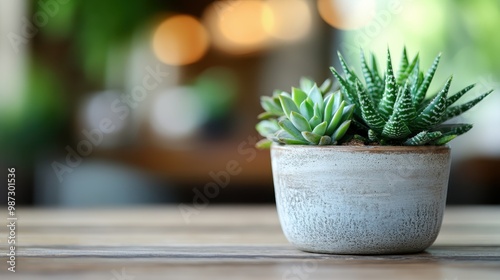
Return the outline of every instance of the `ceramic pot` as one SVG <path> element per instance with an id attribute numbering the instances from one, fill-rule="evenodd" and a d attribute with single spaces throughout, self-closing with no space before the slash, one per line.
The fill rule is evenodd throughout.
<path id="1" fill-rule="evenodd" d="M 446 202 L 447 187 L 450 167 L 450 149 L 446 146 L 429 146 L 411 147 L 389 146 L 330 146 L 272 145 L 271 156 L 277 208 L 282 229 L 289 242 L 302 251 L 337 254 L 400 254 L 421 252 L 430 246 L 435 240 L 439 232 Z"/>

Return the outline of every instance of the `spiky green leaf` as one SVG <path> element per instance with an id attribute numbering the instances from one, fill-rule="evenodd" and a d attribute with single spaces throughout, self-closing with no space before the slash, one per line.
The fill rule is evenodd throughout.
<path id="1" fill-rule="evenodd" d="M 341 90 L 341 91 L 346 97 L 349 101 L 351 103 L 356 104 L 359 109 L 359 101 L 357 96 L 356 89 L 351 86 L 346 80 L 342 78 L 338 72 L 336 71 L 334 67 L 330 67 L 331 72 L 332 72 L 335 77 L 339 82 Z"/>
<path id="2" fill-rule="evenodd" d="M 442 122 L 446 111 L 446 107 L 447 95 L 453 77 L 450 77 L 443 88 L 438 94 L 418 115 L 412 122 L 411 125 L 412 131 L 425 130 L 429 129 L 433 126 Z"/>
<path id="3" fill-rule="evenodd" d="M 472 84 L 464 88 L 458 92 L 453 95 L 448 97 L 447 102 L 447 107 L 451 106 L 453 104 L 457 101 L 466 93 L 470 90 L 475 87 L 475 84 Z"/>
<path id="4" fill-rule="evenodd" d="M 409 65 L 408 57 L 407 54 L 406 47 L 403 47 L 402 57 L 401 58 L 397 75 L 397 82 L 400 83 L 406 79 L 401 77 L 404 76 L 404 75 Z"/>
<path id="5" fill-rule="evenodd" d="M 459 135 L 447 135 L 439 138 L 432 142 L 433 146 L 434 145 L 440 146 L 443 145 L 456 138 Z"/>
<path id="6" fill-rule="evenodd" d="M 442 136 L 441 132 L 437 131 L 433 132 L 423 131 L 405 141 L 403 144 L 409 146 L 417 146 L 424 145 L 435 139 L 436 139 Z"/>
<path id="7" fill-rule="evenodd" d="M 448 120 L 463 113 L 467 111 L 473 107 L 491 93 L 493 90 L 490 91 L 464 104 L 451 107 L 447 108 L 446 113 L 443 120 L 444 121 Z"/>
<path id="8" fill-rule="evenodd" d="M 397 83 L 401 85 L 405 83 L 406 81 L 410 76 L 415 68 L 416 67 L 418 67 L 419 61 L 419 55 L 417 54 L 412 61 L 406 68 L 405 71 L 399 74 L 397 79 Z"/>
<path id="9" fill-rule="evenodd" d="M 384 128 L 385 121 L 381 115 L 375 109 L 371 99 L 369 97 L 363 90 L 360 86 L 357 86 L 357 93 L 361 109 L 363 119 L 369 127 L 376 131 L 380 131 Z"/>
<path id="10" fill-rule="evenodd" d="M 439 131 L 445 136 L 451 135 L 455 135 L 457 136 L 465 133 L 469 131 L 473 126 L 470 124 L 440 124 L 442 125 L 437 126 L 432 129 L 434 131 Z"/>
<path id="11" fill-rule="evenodd" d="M 378 88 L 375 79 L 374 74 L 369 67 L 366 61 L 366 59 L 363 51 L 361 49 L 361 66 L 363 74 L 364 79 L 366 84 L 367 92 L 375 104 L 378 104 L 380 97 L 378 92 Z"/>
<path id="12" fill-rule="evenodd" d="M 378 109 L 381 115 L 388 119 L 392 113 L 394 104 L 396 100 L 397 96 L 397 87 L 396 82 L 393 71 L 391 58 L 389 50 L 387 50 L 387 68 L 384 93 L 380 102 L 378 105 Z"/>
<path id="13" fill-rule="evenodd" d="M 405 122 L 404 122 L 399 114 L 392 114 L 388 121 L 385 124 L 382 132 L 382 136 L 387 138 L 396 139 L 402 139 L 406 137 L 411 134 L 411 131 Z"/>
<path id="14" fill-rule="evenodd" d="M 416 105 L 420 104 L 423 101 L 425 97 L 430 84 L 431 83 L 438 66 L 440 60 L 441 54 L 438 54 L 434 60 L 432 65 L 431 66 L 428 70 L 424 78 L 422 83 L 414 97 L 413 103 Z"/>

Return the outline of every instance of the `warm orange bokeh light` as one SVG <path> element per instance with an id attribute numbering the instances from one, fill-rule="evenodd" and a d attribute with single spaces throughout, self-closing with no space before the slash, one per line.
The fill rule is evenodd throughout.
<path id="1" fill-rule="evenodd" d="M 248 1 L 246 0 L 237 0 L 233 1 L 216 1 L 210 6 L 207 9 L 204 16 L 205 21 L 212 35 L 215 46 L 227 52 L 235 54 L 242 54 L 252 52 L 261 49 L 266 43 L 269 38 L 269 36 L 264 27 L 266 18 L 269 14 L 269 8 L 266 2 L 259 0 Z"/>
<path id="2" fill-rule="evenodd" d="M 370 22 L 374 18 L 376 11 L 376 0 L 318 0 L 317 5 L 319 13 L 324 20 L 333 27 L 338 29 L 349 30 L 361 28 Z"/>
<path id="3" fill-rule="evenodd" d="M 174 65 L 184 65 L 193 63 L 201 59 L 206 52 L 209 46 L 209 40 L 208 35 L 203 25 L 194 17 L 186 15 L 178 15 L 167 18 L 155 30 L 153 38 L 153 50 L 158 59 L 167 64 Z"/>
<path id="4" fill-rule="evenodd" d="M 269 10 L 271 13 L 265 17 L 264 25 L 267 32 L 273 37 L 281 40 L 290 41 L 297 41 L 307 36 L 312 26 L 312 19 L 311 10 L 307 0 L 268 0 Z"/>

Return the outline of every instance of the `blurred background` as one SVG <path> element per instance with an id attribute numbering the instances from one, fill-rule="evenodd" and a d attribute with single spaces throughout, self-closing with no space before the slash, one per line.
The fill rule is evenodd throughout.
<path id="1" fill-rule="evenodd" d="M 17 203 L 25 205 L 79 207 L 188 202 L 202 203 L 274 203 L 269 152 L 255 150 L 254 145 L 259 138 L 254 128 L 260 108 L 259 96 L 277 89 L 289 90 L 304 75 L 320 82 L 331 76 L 328 67 L 337 64 L 336 51 L 340 50 L 352 64 L 357 65 L 360 47 L 383 55 L 388 45 L 396 61 L 405 44 L 411 57 L 419 52 L 423 69 L 429 67 L 436 54 L 444 53 L 433 83 L 436 91 L 450 74 L 454 75 L 453 92 L 477 81 L 477 86 L 467 98 L 471 99 L 492 88 L 496 90 L 489 98 L 457 121 L 475 123 L 473 130 L 451 142 L 453 160 L 449 189 L 448 204 L 500 204 L 500 198 L 500 42 L 500 1 L 430 0 L 130 0 L 7 0 L 0 2 L 0 162 L 3 181 L 7 180 L 6 167 L 16 167 Z M 6 190 L 0 196 L 5 202 Z"/>

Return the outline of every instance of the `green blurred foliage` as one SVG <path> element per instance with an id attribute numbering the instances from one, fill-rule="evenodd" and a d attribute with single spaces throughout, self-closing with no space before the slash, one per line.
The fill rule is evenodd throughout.
<path id="1" fill-rule="evenodd" d="M 72 0 L 59 6 L 59 11 L 49 21 L 46 27 L 41 29 L 42 36 L 55 39 L 66 39 L 72 42 L 73 54 L 81 65 L 87 79 L 99 85 L 103 83 L 109 55 L 116 49 L 128 45 L 135 31 L 151 20 L 156 13 L 164 9 L 165 3 L 161 1 L 127 0 L 128 1 L 114 0 L 101 1 L 97 0 Z M 35 9 L 41 9 L 36 0 L 32 0 Z M 122 55 L 122 60 L 126 59 Z"/>
<path id="2" fill-rule="evenodd" d="M 0 146 L 3 158 L 15 160 L 16 162 L 21 161 L 30 162 L 42 148 L 52 145 L 52 140 L 56 139 L 64 123 L 67 112 L 62 94 L 57 77 L 36 61 L 30 61 L 22 91 L 18 93 L 24 97 L 20 112 L 0 114 L 0 129 L 2 136 L 0 139 Z"/>

